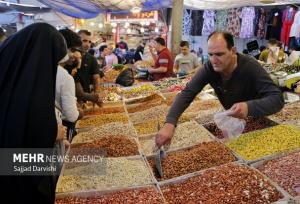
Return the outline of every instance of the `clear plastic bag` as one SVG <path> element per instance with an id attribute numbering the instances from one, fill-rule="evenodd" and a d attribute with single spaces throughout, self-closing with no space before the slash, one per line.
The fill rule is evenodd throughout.
<path id="1" fill-rule="evenodd" d="M 245 120 L 236 118 L 229 116 L 231 112 L 230 110 L 225 110 L 227 111 L 220 112 L 215 114 L 214 117 L 214 121 L 219 129 L 223 132 L 224 137 L 227 139 L 238 138 L 242 133 L 245 127 L 246 123 L 246 121 Z"/>

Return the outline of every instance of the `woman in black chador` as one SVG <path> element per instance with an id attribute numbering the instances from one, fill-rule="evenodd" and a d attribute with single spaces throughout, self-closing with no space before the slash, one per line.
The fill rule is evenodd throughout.
<path id="1" fill-rule="evenodd" d="M 67 53 L 65 42 L 61 34 L 53 27 L 44 23 L 39 23 L 28 26 L 10 37 L 0 46 L 0 148 L 53 148 L 56 140 L 57 130 L 57 124 L 55 114 L 55 85 L 57 68 L 59 61 L 63 59 Z M 7 203 L 39 203 L 44 204 L 49 203 L 53 204 L 55 196 L 55 181 L 52 176 L 0 176 L 0 180 L 2 200 L 6 200 Z"/>

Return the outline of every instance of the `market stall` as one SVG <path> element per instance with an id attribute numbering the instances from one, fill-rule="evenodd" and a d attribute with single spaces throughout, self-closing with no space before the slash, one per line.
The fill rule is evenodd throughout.
<path id="1" fill-rule="evenodd" d="M 180 203 L 188 201 L 192 202 L 225 203 L 269 203 L 280 201 L 287 203 L 299 197 L 299 169 L 300 131 L 288 124 L 294 125 L 298 118 L 296 108 L 298 103 L 292 103 L 288 105 L 279 113 L 268 118 L 249 118 L 243 134 L 237 139 L 227 140 L 213 122 L 213 114 L 223 109 L 217 99 L 203 96 L 204 93 L 210 92 L 208 87 L 197 96 L 190 107 L 185 111 L 180 121 L 171 144 L 162 161 L 163 178 L 158 174 L 155 163 L 155 135 L 159 127 L 163 122 L 169 107 L 181 90 L 172 89 L 173 86 L 184 86 L 188 80 L 171 78 L 159 81 L 139 84 L 127 88 L 118 87 L 118 101 L 105 101 L 103 111 L 93 110 L 89 112 L 89 116 L 81 121 L 78 125 L 79 134 L 75 137 L 67 154 L 74 155 L 75 150 L 81 152 L 88 147 L 87 155 L 92 155 L 91 149 L 107 149 L 105 174 L 98 174 L 105 167 L 92 163 L 86 165 L 80 164 L 65 163 L 57 186 L 56 203 L 62 204 L 69 203 L 148 203 Z M 105 87 L 113 92 L 115 88 Z M 284 171 L 284 176 L 278 173 Z"/>

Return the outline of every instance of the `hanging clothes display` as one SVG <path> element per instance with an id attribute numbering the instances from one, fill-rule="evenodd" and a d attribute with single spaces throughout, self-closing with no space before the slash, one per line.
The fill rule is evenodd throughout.
<path id="1" fill-rule="evenodd" d="M 255 17 L 253 22 L 254 28 L 254 35 L 257 33 L 258 29 L 259 20 L 260 16 L 260 12 L 258 8 L 255 8 Z"/>
<path id="2" fill-rule="evenodd" d="M 191 30 L 191 11 L 186 9 L 184 9 L 183 24 L 183 30 L 182 28 L 183 35 L 189 35 Z"/>
<path id="3" fill-rule="evenodd" d="M 289 6 L 284 10 L 282 20 L 283 23 L 281 35 L 281 42 L 286 46 L 284 47 L 288 47 L 289 43 L 289 40 L 291 27 L 293 23 L 295 14 L 296 14 L 296 10 L 292 7 L 289 7 Z"/>
<path id="4" fill-rule="evenodd" d="M 227 26 L 227 19 L 228 11 L 226 10 L 218 10 L 216 13 L 216 30 L 221 31 L 225 31 Z"/>
<path id="5" fill-rule="evenodd" d="M 192 11 L 191 20 L 191 30 L 190 34 L 193 36 L 201 36 L 202 32 L 203 22 L 203 11 L 199 10 L 194 10 Z"/>
<path id="6" fill-rule="evenodd" d="M 267 20 L 268 24 L 269 24 L 267 28 L 266 39 L 269 39 L 273 38 L 279 40 L 280 40 L 281 33 L 282 19 L 282 13 L 280 9 L 274 8 L 276 9 L 272 9 L 268 16 Z"/>
<path id="7" fill-rule="evenodd" d="M 254 36 L 254 27 L 253 23 L 255 16 L 255 11 L 254 7 L 244 7 L 242 10 L 240 17 L 242 18 L 242 22 L 240 34 L 240 38 L 250 38 Z"/>
<path id="8" fill-rule="evenodd" d="M 227 31 L 233 35 L 235 37 L 239 37 L 240 27 L 240 9 L 238 8 L 228 9 L 227 24 Z"/>
<path id="9" fill-rule="evenodd" d="M 259 11 L 259 18 L 258 22 L 256 35 L 258 39 L 259 38 L 261 39 L 265 38 L 265 29 L 266 17 L 266 13 L 264 9 L 262 8 L 260 8 Z"/>
<path id="10" fill-rule="evenodd" d="M 204 21 L 203 23 L 202 36 L 207 36 L 211 34 L 213 31 L 214 33 L 215 28 L 215 24 L 214 20 L 215 16 L 215 12 L 212 10 L 205 10 L 203 16 Z"/>
<path id="11" fill-rule="evenodd" d="M 290 34 L 289 33 L 290 40 L 289 47 L 293 49 L 295 49 L 295 48 L 300 46 L 299 42 L 300 36 L 300 10 L 298 10 L 294 17 L 294 19 L 293 23 L 291 27 Z"/>

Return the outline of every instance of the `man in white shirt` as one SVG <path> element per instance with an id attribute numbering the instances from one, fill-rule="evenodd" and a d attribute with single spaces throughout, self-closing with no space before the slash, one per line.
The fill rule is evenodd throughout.
<path id="1" fill-rule="evenodd" d="M 112 65 L 117 64 L 118 64 L 118 60 L 117 56 L 113 53 L 113 47 L 110 43 L 107 48 L 108 48 L 108 55 L 106 56 L 105 57 L 106 64 L 105 69 L 105 71 L 107 71 L 111 69 L 112 67 Z"/>
<path id="2" fill-rule="evenodd" d="M 196 55 L 195 54 L 190 52 L 189 47 L 189 43 L 186 41 L 181 41 L 180 45 L 181 49 L 181 53 L 176 56 L 174 64 L 174 71 L 180 76 L 184 76 L 195 72 L 200 66 L 199 62 Z"/>

